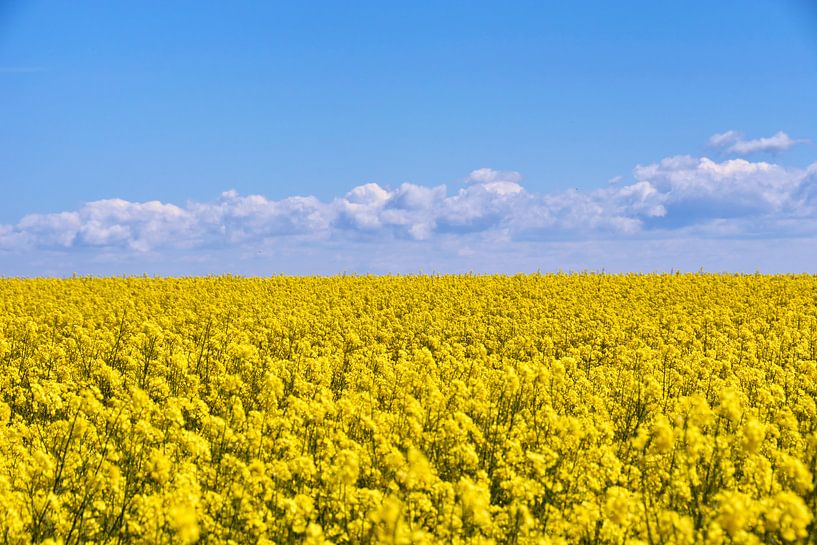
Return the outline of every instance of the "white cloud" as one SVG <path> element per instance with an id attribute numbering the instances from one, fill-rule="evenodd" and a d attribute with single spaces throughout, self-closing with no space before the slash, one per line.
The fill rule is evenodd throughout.
<path id="1" fill-rule="evenodd" d="M 57 246 L 65 247 L 78 246 L 104 247 L 113 246 L 124 246 L 137 251 L 146 251 L 170 239 L 179 247 L 196 234 L 193 228 L 193 218 L 190 212 L 177 206 L 154 201 L 135 203 L 120 199 L 108 199 L 88 203 L 77 211 L 46 214 L 31 214 L 23 217 L 14 230 L 23 244 L 42 247 Z"/>
<path id="2" fill-rule="evenodd" d="M 189 203 L 188 208 L 192 222 L 192 230 L 198 239 L 210 244 L 237 243 L 262 237 L 300 235 L 321 236 L 327 232 L 336 215 L 332 207 L 313 196 L 294 196 L 278 201 L 272 201 L 260 195 L 241 196 L 234 190 L 223 192 L 216 203 Z"/>
<path id="3" fill-rule="evenodd" d="M 524 192 L 519 182 L 522 178 L 520 173 L 513 171 L 498 171 L 488 168 L 481 168 L 471 172 L 465 183 L 480 187 L 486 191 L 500 195 L 510 195 Z"/>
<path id="4" fill-rule="evenodd" d="M 340 270 L 369 271 L 385 269 L 391 258 L 401 271 L 423 269 L 423 256 L 453 271 L 453 263 L 486 263 L 486 259 L 507 264 L 529 262 L 519 256 L 531 251 L 543 258 L 557 251 L 567 260 L 569 246 L 588 263 L 612 263 L 613 259 L 593 261 L 585 251 L 590 241 L 609 241 L 609 247 L 629 247 L 625 242 L 685 240 L 817 238 L 817 162 L 805 169 L 743 159 L 722 160 L 682 155 L 635 167 L 630 184 L 621 178 L 590 191 L 531 192 L 524 187 L 520 173 L 480 168 L 452 186 L 405 183 L 393 189 L 369 182 L 327 202 L 312 196 L 294 196 L 279 200 L 227 191 L 214 201 L 177 204 L 110 199 L 91 202 L 74 211 L 26 215 L 15 225 L 0 225 L 0 252 L 41 271 L 45 265 L 33 265 L 46 256 L 61 255 L 59 262 L 72 263 L 70 257 L 85 256 L 85 263 L 163 263 L 173 260 L 180 265 L 220 268 L 215 272 L 240 272 L 243 262 L 263 257 L 279 264 L 300 262 L 305 272 L 310 270 L 309 260 L 332 262 Z"/>
<path id="5" fill-rule="evenodd" d="M 717 133 L 711 136 L 708 142 L 710 146 L 718 148 L 728 147 L 728 146 L 742 138 L 742 134 L 739 132 L 734 130 L 730 130 L 722 133 Z"/>
<path id="6" fill-rule="evenodd" d="M 723 133 L 719 133 L 712 136 L 709 140 L 709 145 L 715 148 L 721 149 L 728 153 L 740 155 L 747 155 L 760 152 L 773 153 L 781 152 L 789 149 L 799 144 L 809 143 L 808 139 L 793 139 L 782 130 L 769 137 L 746 140 L 740 132 L 732 130 Z"/>
<path id="7" fill-rule="evenodd" d="M 813 163 L 807 170 L 793 195 L 796 208 L 798 208 L 801 216 L 809 216 L 817 221 L 817 163 Z"/>
<path id="8" fill-rule="evenodd" d="M 381 220 L 382 213 L 386 205 L 392 196 L 390 192 L 382 188 L 377 183 L 369 183 L 353 189 L 342 198 L 337 201 L 343 215 L 355 226 L 367 230 L 380 228 L 383 224 Z"/>
<path id="9" fill-rule="evenodd" d="M 678 156 L 665 159 L 652 165 L 635 167 L 634 174 L 636 180 L 649 181 L 659 193 L 663 205 L 670 208 L 692 208 L 686 215 L 691 219 L 704 214 L 720 217 L 751 214 L 785 213 L 796 205 L 791 198 L 805 178 L 805 172 L 799 169 L 791 169 L 765 162 L 750 162 L 743 159 L 727 160 L 719 163 L 705 157 Z"/>
<path id="10" fill-rule="evenodd" d="M 162 248 L 215 247 L 289 237 L 309 240 L 366 237 L 427 240 L 439 234 L 490 233 L 524 240 L 639 233 L 650 230 L 653 223 L 677 227 L 693 225 L 704 226 L 714 220 L 751 217 L 800 217 L 817 207 L 817 165 L 805 170 L 787 168 L 776 164 L 735 159 L 717 162 L 705 157 L 677 156 L 634 169 L 632 183 L 608 185 L 592 191 L 571 190 L 549 193 L 531 193 L 522 186 L 520 174 L 483 168 L 474 171 L 452 192 L 444 185 L 432 187 L 406 183 L 392 190 L 371 182 L 354 188 L 341 197 L 326 203 L 312 196 L 293 196 L 276 202 L 259 195 L 243 196 L 228 190 L 214 202 L 177 205 L 155 201 L 136 203 L 116 198 L 92 202 L 75 211 L 24 216 L 17 225 L 4 227 L 0 234 L 5 245 L 54 248 L 91 247 L 121 248 L 144 252 Z"/>
<path id="11" fill-rule="evenodd" d="M 39 239 L 39 243 L 47 245 L 52 244 L 67 247 L 71 246 L 74 242 L 81 225 L 80 215 L 76 212 L 62 212 L 51 214 L 33 214 L 23 217 L 18 226 L 18 234 L 22 239 L 29 238 Z"/>

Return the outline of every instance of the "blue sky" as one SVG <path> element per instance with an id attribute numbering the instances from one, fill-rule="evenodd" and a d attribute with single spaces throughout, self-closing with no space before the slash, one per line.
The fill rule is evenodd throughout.
<path id="1" fill-rule="evenodd" d="M 332 3 L 112 2 L 5 1 L 0 10 L 0 275 L 109 274 L 293 273 L 458 271 L 508 272 L 557 269 L 668 270 L 672 268 L 817 272 L 817 214 L 817 4 L 807 0 L 769 0 L 657 2 L 653 1 Z"/>

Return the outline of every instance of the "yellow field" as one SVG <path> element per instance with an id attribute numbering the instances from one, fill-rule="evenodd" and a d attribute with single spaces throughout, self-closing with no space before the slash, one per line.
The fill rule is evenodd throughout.
<path id="1" fill-rule="evenodd" d="M 817 442 L 817 278 L 808 276 L 629 275 L 398 277 L 0 280 L 0 543 L 517 543 L 815 543 Z"/>

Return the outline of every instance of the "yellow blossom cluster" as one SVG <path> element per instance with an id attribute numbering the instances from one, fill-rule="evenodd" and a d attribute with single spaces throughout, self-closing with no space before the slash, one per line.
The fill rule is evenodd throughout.
<path id="1" fill-rule="evenodd" d="M 558 274 L 521 276 L 279 277 L 0 279 L 0 544 L 382 543 L 513 544 L 758 544 L 817 543 L 817 490 L 817 279 L 811 276 Z"/>

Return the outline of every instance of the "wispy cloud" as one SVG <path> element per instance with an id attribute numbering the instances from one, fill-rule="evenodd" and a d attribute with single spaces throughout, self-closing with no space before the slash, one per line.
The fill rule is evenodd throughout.
<path id="1" fill-rule="evenodd" d="M 108 199 L 88 203 L 76 210 L 23 216 L 15 225 L 0 225 L 0 261 L 10 274 L 27 262 L 26 274 L 74 267 L 91 272 L 107 263 L 107 272 L 136 272 L 133 267 L 175 264 L 174 272 L 242 272 L 267 272 L 270 264 L 286 265 L 288 272 L 370 272 L 468 269 L 503 270 L 515 266 L 528 268 L 563 266 L 636 270 L 677 267 L 695 261 L 744 269 L 747 263 L 763 263 L 767 255 L 781 256 L 781 246 L 768 255 L 769 241 L 789 240 L 791 244 L 812 247 L 817 239 L 817 162 L 806 168 L 742 159 L 719 160 L 682 155 L 635 167 L 629 184 L 621 178 L 590 191 L 532 192 L 525 187 L 520 173 L 481 168 L 454 184 L 433 186 L 407 183 L 391 188 L 372 183 L 358 186 L 330 201 L 311 196 L 294 196 L 279 200 L 227 191 L 214 201 L 179 204 Z M 788 263 L 817 267 L 812 252 Z M 754 246 L 756 256 L 738 252 Z"/>
<path id="2" fill-rule="evenodd" d="M 720 149 L 728 153 L 740 155 L 749 155 L 755 153 L 778 153 L 789 149 L 799 144 L 804 144 L 810 141 L 806 139 L 794 139 L 784 132 L 780 131 L 769 137 L 765 137 L 753 139 L 745 139 L 742 133 L 732 130 L 723 133 L 719 133 L 712 136 L 708 142 L 711 147 Z"/>

